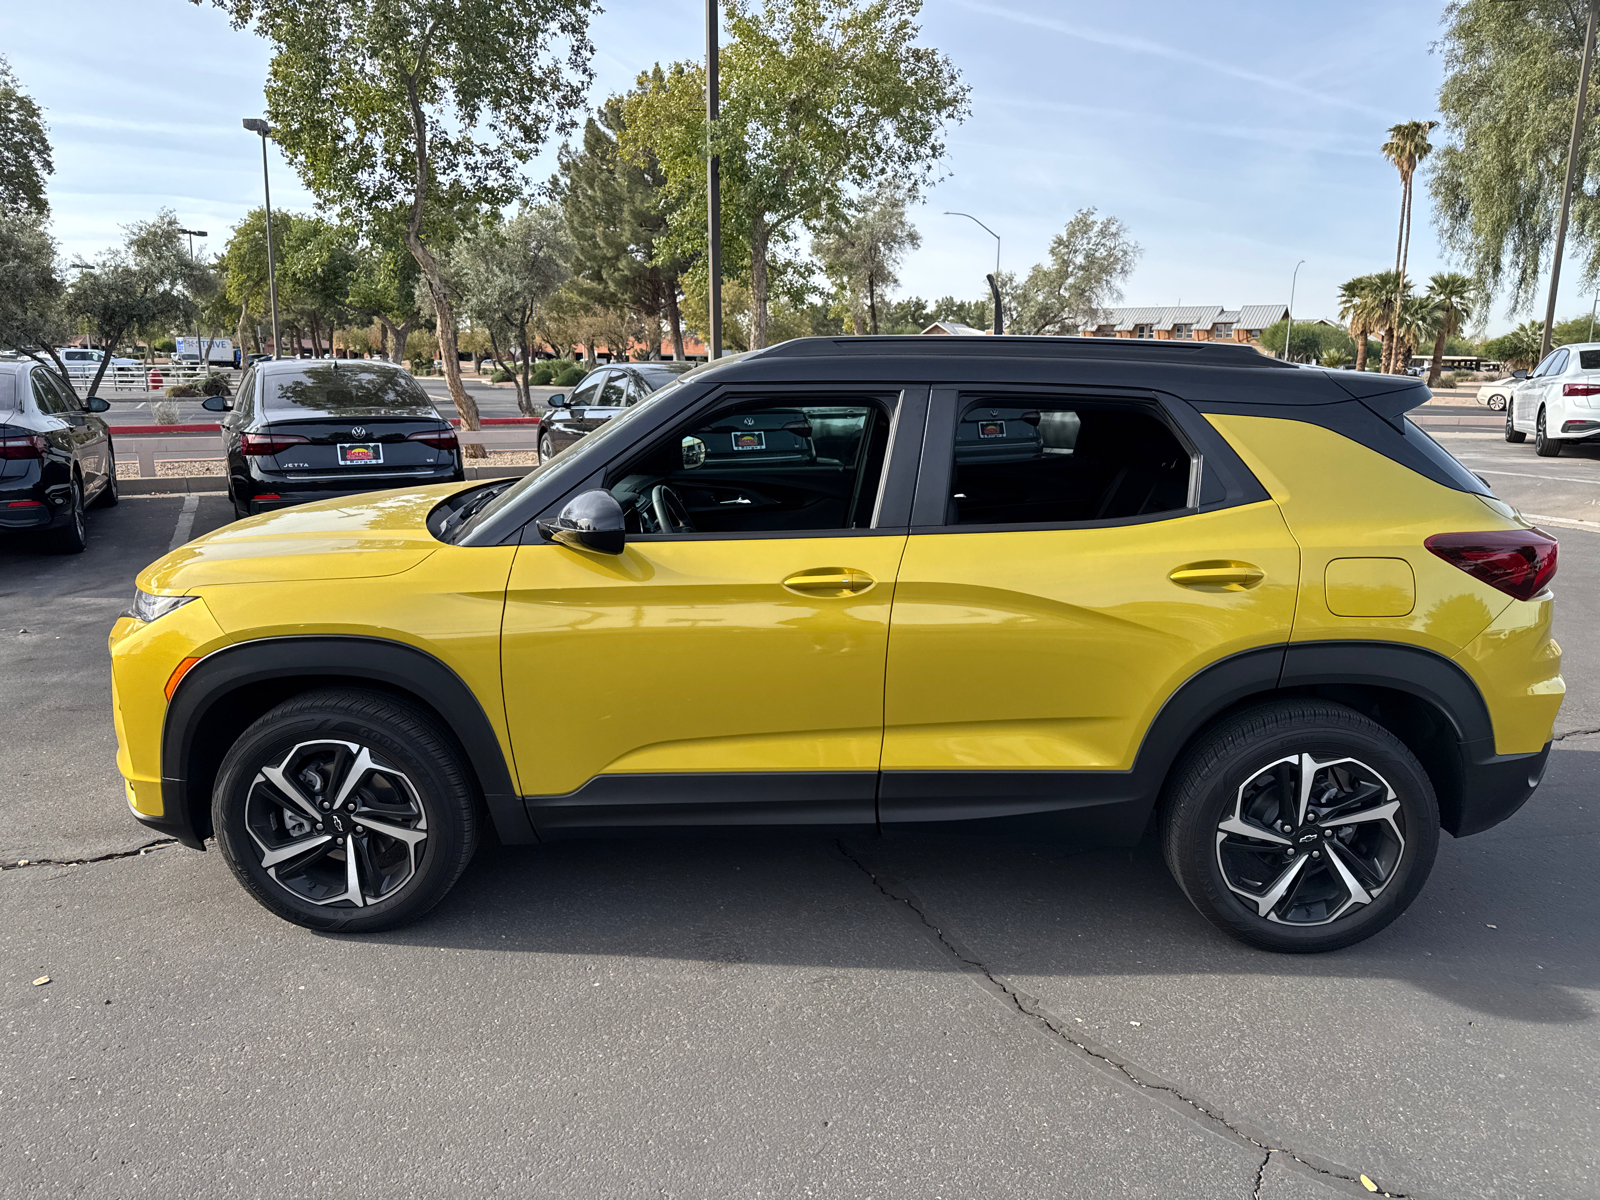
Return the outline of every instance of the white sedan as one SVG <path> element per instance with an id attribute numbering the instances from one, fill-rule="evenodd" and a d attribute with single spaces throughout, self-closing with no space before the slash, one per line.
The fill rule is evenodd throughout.
<path id="1" fill-rule="evenodd" d="M 1508 377 L 1483 384 L 1478 390 L 1477 399 L 1493 411 L 1501 411 L 1505 409 L 1513 389 L 1521 381 L 1513 376 Z"/>
<path id="2" fill-rule="evenodd" d="M 1521 443 L 1532 433 L 1537 454 L 1546 458 L 1559 455 L 1565 443 L 1600 440 L 1600 342 L 1572 344 L 1555 349 L 1540 362 L 1531 373 L 1515 372 L 1513 378 L 1519 378 L 1506 407 L 1505 437 L 1508 442 Z"/>

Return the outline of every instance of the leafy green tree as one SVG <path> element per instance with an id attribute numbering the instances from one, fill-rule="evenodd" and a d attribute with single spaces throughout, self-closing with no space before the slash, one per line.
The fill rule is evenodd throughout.
<path id="1" fill-rule="evenodd" d="M 230 13 L 236 28 L 252 27 L 275 46 L 265 91 L 276 138 L 310 191 L 355 225 L 405 206 L 404 242 L 418 265 L 436 317 L 436 333 L 453 401 L 468 429 L 480 429 L 478 409 L 461 384 L 452 305 L 428 218 L 440 207 L 501 207 L 523 193 L 527 184 L 520 170 L 551 134 L 565 130 L 590 81 L 588 23 L 594 0 L 407 0 L 403 3 L 366 0 L 212 0 Z"/>
<path id="2" fill-rule="evenodd" d="M 719 64 L 721 115 L 714 129 L 706 129 L 704 65 L 682 63 L 629 99 L 621 151 L 640 163 L 653 152 L 680 200 L 670 221 L 669 253 L 698 259 L 705 253 L 707 155 L 720 157 L 723 230 L 732 244 L 748 246 L 751 346 L 768 346 L 774 268 L 800 222 L 820 225 L 851 189 L 867 190 L 888 182 L 914 200 L 944 154 L 943 128 L 968 113 L 968 90 L 945 55 L 917 43 L 921 0 L 763 0 L 728 0 L 725 13 L 729 37 Z"/>
<path id="3" fill-rule="evenodd" d="M 1543 334 L 1542 322 L 1528 321 L 1504 335 L 1488 340 L 1483 349 L 1486 356 L 1500 361 L 1513 368 L 1532 368 L 1538 360 Z"/>
<path id="4" fill-rule="evenodd" d="M 1331 354 L 1342 356 L 1341 361 L 1350 361 L 1358 347 L 1347 331 L 1339 327 L 1315 322 L 1296 321 L 1291 336 L 1288 361 L 1319 363 Z M 1280 321 L 1262 331 L 1260 340 L 1263 349 L 1275 357 L 1282 357 L 1288 321 Z"/>
<path id="5" fill-rule="evenodd" d="M 52 150 L 38 104 L 22 90 L 20 83 L 4 56 L 0 54 L 0 211 L 25 210 L 42 217 L 49 213 L 44 181 L 54 171 Z"/>
<path id="6" fill-rule="evenodd" d="M 1530 304 L 1545 271 L 1557 221 L 1587 17 L 1586 6 L 1561 0 L 1458 0 L 1445 8 L 1445 32 L 1439 44 L 1447 71 L 1438 101 L 1448 142 L 1438 148 L 1429 182 L 1442 239 L 1492 297 L 1507 288 L 1511 308 Z M 1591 115 L 1584 132 L 1567 252 L 1586 261 L 1586 280 L 1595 280 L 1600 233 L 1599 123 Z"/>
<path id="7" fill-rule="evenodd" d="M 1437 386 L 1442 369 L 1442 362 L 1448 340 L 1460 332 L 1471 319 L 1478 304 L 1476 283 L 1469 277 L 1459 273 L 1435 273 L 1430 279 L 1427 297 L 1436 310 L 1435 344 L 1427 382 L 1430 387 Z"/>
<path id="8" fill-rule="evenodd" d="M 310 335 L 315 357 L 322 357 L 325 349 L 331 353 L 331 333 L 348 316 L 350 285 L 359 264 L 353 230 L 314 216 L 300 216 L 290 226 L 278 267 L 280 303 Z"/>
<path id="9" fill-rule="evenodd" d="M 864 305 L 870 333 L 879 334 L 879 296 L 898 283 L 897 269 L 905 254 L 921 244 L 920 233 L 907 221 L 905 198 L 888 184 L 851 201 L 840 204 L 838 213 L 813 242 L 814 251 L 841 297 L 845 300 L 853 323 Z"/>
<path id="10" fill-rule="evenodd" d="M 55 366 L 64 378 L 69 378 L 55 349 L 68 333 L 60 301 L 66 288 L 55 267 L 56 246 L 38 213 L 21 208 L 0 208 L 0 347 L 15 349 L 40 362 Z"/>
<path id="11" fill-rule="evenodd" d="M 124 246 L 107 250 L 97 257 L 92 269 L 82 271 L 67 292 L 63 303 L 67 317 L 86 322 L 92 340 L 107 350 L 87 391 L 94 395 L 112 358 L 110 353 L 130 331 L 175 321 L 192 311 L 190 293 L 199 267 L 189 254 L 177 220 L 171 210 L 162 210 L 153 220 L 127 225 Z"/>
<path id="12" fill-rule="evenodd" d="M 1086 208 L 1076 213 L 1061 232 L 1052 238 L 1046 262 L 1035 265 L 1020 282 L 1003 272 L 1001 293 L 1008 309 L 1006 328 L 1016 334 L 1076 334 L 1083 326 L 1095 324 L 1105 305 L 1122 299 L 1121 285 L 1134 268 L 1142 251 L 1117 217 L 1096 218 L 1096 209 Z"/>
<path id="13" fill-rule="evenodd" d="M 566 282 L 571 248 L 562 214 L 552 206 L 525 208 L 507 222 L 488 225 L 455 243 L 447 261 L 447 276 L 462 297 L 461 308 L 466 316 L 485 331 L 496 365 L 513 374 L 519 409 L 527 416 L 537 415 L 529 392 L 532 352 L 530 333 L 536 311 Z M 504 350 L 515 348 L 521 363 L 507 366 Z"/>
<path id="14" fill-rule="evenodd" d="M 581 149 L 561 148 L 558 190 L 569 231 L 574 288 L 601 309 L 631 308 L 669 327 L 675 361 L 684 359 L 680 275 L 690 265 L 688 259 L 669 253 L 661 243 L 668 230 L 670 210 L 677 199 L 655 154 L 642 146 L 637 160 L 619 155 L 618 139 L 626 124 L 627 96 L 612 96 L 585 124 Z M 658 66 L 650 77 L 650 87 L 662 85 L 666 80 Z"/>

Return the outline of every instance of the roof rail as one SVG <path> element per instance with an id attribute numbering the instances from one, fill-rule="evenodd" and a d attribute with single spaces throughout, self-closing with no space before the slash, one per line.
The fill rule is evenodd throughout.
<path id="1" fill-rule="evenodd" d="M 918 357 L 928 356 L 1110 359 L 1167 363 L 1179 361 L 1202 366 L 1255 367 L 1294 369 L 1294 365 L 1260 353 L 1248 345 L 1205 341 L 1001 335 L 982 338 L 905 335 L 822 337 L 799 338 L 774 345 L 761 352 L 766 358 L 883 355 Z"/>

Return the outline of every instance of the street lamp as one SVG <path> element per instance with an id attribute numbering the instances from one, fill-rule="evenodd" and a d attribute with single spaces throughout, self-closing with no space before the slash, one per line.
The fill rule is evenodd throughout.
<path id="1" fill-rule="evenodd" d="M 278 309 L 275 284 L 275 268 L 267 161 L 267 140 L 271 132 L 268 122 L 260 119 L 247 118 L 242 121 L 243 129 L 260 134 L 262 148 L 267 250 L 269 274 L 269 289 L 273 336 L 273 359 L 278 358 L 280 350 Z"/>
<path id="2" fill-rule="evenodd" d="M 1287 312 L 1287 325 L 1283 357 L 1285 361 L 1290 361 L 1290 340 L 1293 322 L 1292 314 L 1298 270 L 1307 260 L 1300 260 L 1294 269 L 1291 282 L 1291 294 Z"/>
<path id="3" fill-rule="evenodd" d="M 996 240 L 996 269 L 993 275 L 988 276 L 995 307 L 994 320 L 994 335 L 1003 334 L 1003 323 L 998 278 L 1000 270 L 1001 237 L 970 213 L 947 211 L 943 215 L 958 215 L 971 220 Z"/>
<path id="4" fill-rule="evenodd" d="M 197 353 L 198 365 L 202 370 L 209 367 L 209 359 L 200 334 L 200 320 L 197 305 L 195 342 Z M 189 246 L 191 262 L 194 258 L 194 238 L 198 236 L 202 238 L 208 236 L 207 232 L 181 228 L 177 231 L 189 236 Z"/>
<path id="5" fill-rule="evenodd" d="M 722 354 L 723 326 L 721 264 L 720 163 L 718 155 L 710 154 L 707 161 L 708 207 L 708 252 L 707 257 L 709 288 L 708 339 L 708 361 L 716 361 Z M 707 80 L 706 109 L 708 138 L 714 137 L 715 124 L 720 114 L 719 78 L 718 0 L 706 0 Z"/>

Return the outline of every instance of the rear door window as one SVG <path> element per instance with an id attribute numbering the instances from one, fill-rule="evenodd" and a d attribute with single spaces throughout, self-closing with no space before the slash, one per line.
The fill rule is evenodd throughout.
<path id="1" fill-rule="evenodd" d="M 1037 401 L 1027 398 L 998 396 L 965 403 L 960 407 L 945 524 L 972 526 L 1038 526 L 1114 520 L 1182 511 L 1189 506 L 1192 457 L 1165 421 L 1142 407 L 1109 403 Z"/>

